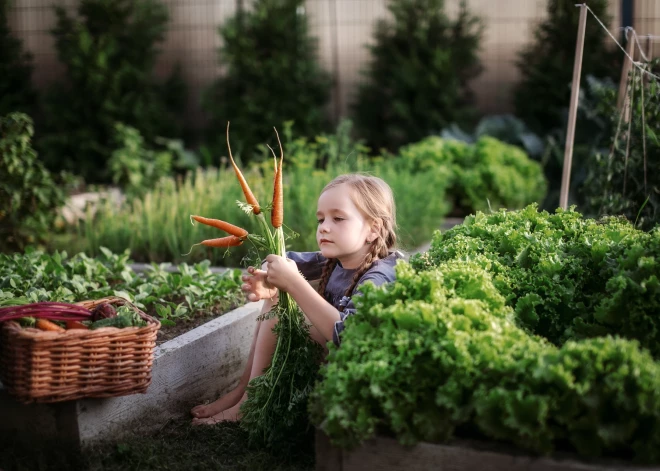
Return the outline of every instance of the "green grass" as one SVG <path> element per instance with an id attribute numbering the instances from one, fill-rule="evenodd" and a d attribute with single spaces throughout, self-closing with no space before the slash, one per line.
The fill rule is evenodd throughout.
<path id="1" fill-rule="evenodd" d="M 146 436 L 130 436 L 118 441 L 88 449 L 81 453 L 64 450 L 60 447 L 26 447 L 15 442 L 9 437 L 3 437 L 0 441 L 0 468 L 4 471 L 87 470 L 128 471 L 137 470 L 231 470 L 310 471 L 314 469 L 314 453 L 311 446 L 292 456 L 278 456 L 263 450 L 248 448 L 247 435 L 234 423 L 219 424 L 212 427 L 192 427 L 189 420 L 180 420 L 167 423 L 161 430 Z"/>

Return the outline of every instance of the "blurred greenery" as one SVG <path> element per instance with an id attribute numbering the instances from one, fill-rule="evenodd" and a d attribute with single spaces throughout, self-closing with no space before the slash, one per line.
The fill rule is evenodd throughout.
<path id="1" fill-rule="evenodd" d="M 181 255 L 190 251 L 192 245 L 208 238 L 218 237 L 218 231 L 205 226 L 189 224 L 189 216 L 193 214 L 222 219 L 256 232 L 256 222 L 235 203 L 244 199 L 232 167 L 216 169 L 197 170 L 179 178 L 163 178 L 141 198 L 129 200 L 122 207 L 111 201 L 104 201 L 93 216 L 91 209 L 86 220 L 78 224 L 78 237 L 86 241 L 85 248 L 88 253 L 96 255 L 102 246 L 116 252 L 130 247 L 132 258 L 138 261 L 192 262 L 207 259 L 218 265 L 238 266 L 245 257 L 252 262 L 266 255 L 258 254 L 250 243 L 225 251 L 198 246 L 187 256 Z M 387 159 L 371 159 L 366 156 L 364 146 L 349 139 L 350 123 L 343 123 L 335 134 L 319 136 L 312 141 L 302 138 L 293 139 L 290 127 L 283 130 L 285 152 L 284 179 L 285 222 L 290 237 L 287 241 L 287 249 L 303 251 L 317 251 L 315 234 L 317 223 L 315 215 L 316 201 L 322 189 L 332 178 L 347 172 L 365 172 L 379 176 L 390 184 L 396 199 L 401 247 L 411 249 L 429 240 L 433 231 L 439 227 L 450 208 L 444 197 L 448 183 L 447 172 L 442 166 L 422 173 L 413 173 Z M 246 178 L 262 206 L 267 206 L 272 196 L 273 166 L 271 159 L 243 168 Z M 66 249 L 81 239 L 63 240 L 55 248 Z"/>
<path id="2" fill-rule="evenodd" d="M 435 132 L 439 132 L 453 122 L 464 124 L 474 118 L 473 97 L 468 84 L 482 72 L 478 54 L 483 28 L 481 20 L 468 11 L 465 1 L 461 1 L 458 18 L 454 21 L 445 14 L 445 0 L 389 0 L 387 4 L 392 19 L 382 19 L 376 24 L 371 47 L 371 61 L 364 73 L 366 80 L 359 88 L 353 111 L 358 134 L 377 153 L 384 149 L 395 153 L 401 145 L 420 140 Z"/>
<path id="3" fill-rule="evenodd" d="M 73 181 L 67 174 L 53 175 L 43 166 L 31 144 L 31 139 L 34 132 L 32 120 L 26 115 L 21 113 L 11 113 L 6 116 L 0 116 L 0 187 L 0 201 L 4 202 L 0 210 L 0 252 L 22 250 L 26 245 L 43 243 L 53 227 L 56 217 L 56 210 L 64 204 L 66 193 L 66 185 Z"/>
<path id="4" fill-rule="evenodd" d="M 33 111 L 36 104 L 37 95 L 32 85 L 31 78 L 33 69 L 32 56 L 23 49 L 22 41 L 13 35 L 9 28 L 7 15 L 12 2 L 11 0 L 0 0 L 0 116 L 19 111 L 29 113 Z"/>
<path id="5" fill-rule="evenodd" d="M 305 0 L 255 0 L 248 11 L 239 9 L 236 14 L 220 27 L 223 45 L 219 53 L 219 62 L 227 71 L 204 94 L 202 102 L 204 108 L 210 115 L 205 144 L 213 152 L 218 153 L 226 148 L 224 131 L 229 120 L 234 131 L 231 142 L 233 154 L 247 164 L 258 154 L 257 146 L 267 141 L 274 148 L 277 144 L 272 126 L 280 129 L 285 121 L 293 121 L 293 128 L 296 134 L 311 138 L 327 128 L 327 120 L 324 106 L 329 98 L 331 84 L 328 74 L 321 69 L 316 54 L 317 40 L 309 35 L 308 19 L 305 10 Z"/>
<path id="6" fill-rule="evenodd" d="M 656 80 L 642 79 L 640 72 L 636 71 L 631 76 L 631 92 L 632 104 L 630 114 L 630 127 L 622 120 L 618 134 L 619 121 L 621 114 L 617 108 L 617 97 L 615 88 L 600 88 L 596 101 L 588 108 L 601 116 L 609 118 L 609 125 L 612 131 L 609 135 L 609 149 L 604 146 L 593 150 L 587 162 L 588 175 L 584 189 L 588 209 L 599 216 L 608 215 L 623 215 L 638 228 L 648 230 L 657 225 L 660 220 L 660 199 L 657 192 L 660 187 L 660 139 L 660 88 Z M 660 60 L 656 60 L 647 66 L 649 70 L 657 74 Z"/>
<path id="7" fill-rule="evenodd" d="M 74 171 L 88 182 L 108 182 L 110 178 L 107 163 L 114 149 L 113 136 L 117 122 L 137 128 L 149 144 L 158 136 L 175 137 L 181 134 L 179 113 L 184 106 L 185 86 L 177 68 L 165 83 L 157 83 L 152 76 L 154 66 L 159 53 L 157 46 L 164 38 L 168 20 L 167 8 L 158 0 L 80 0 L 75 15 L 60 5 L 55 7 L 57 22 L 52 32 L 60 62 L 65 65 L 65 79 L 53 85 L 44 96 L 42 132 L 38 137 L 37 146 L 48 168 Z"/>
<path id="8" fill-rule="evenodd" d="M 547 184 L 540 164 L 530 159 L 521 148 L 504 143 L 494 138 L 483 135 L 473 144 L 432 136 L 401 148 L 399 157 L 394 159 L 395 167 L 404 168 L 417 176 L 443 168 L 445 173 L 445 187 L 454 215 L 464 216 L 477 211 L 494 210 L 502 207 L 510 209 L 519 209 L 530 203 L 541 201 L 545 195 Z"/>

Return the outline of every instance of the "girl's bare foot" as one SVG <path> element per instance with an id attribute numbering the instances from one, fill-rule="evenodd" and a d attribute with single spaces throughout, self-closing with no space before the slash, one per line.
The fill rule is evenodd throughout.
<path id="1" fill-rule="evenodd" d="M 238 403 L 245 392 L 245 387 L 239 384 L 234 390 L 222 396 L 214 402 L 208 404 L 204 404 L 196 406 L 191 409 L 191 415 L 195 418 L 194 420 L 205 418 L 210 418 L 230 408 Z"/>
<path id="2" fill-rule="evenodd" d="M 192 425 L 213 425 L 224 421 L 231 422 L 239 421 L 241 417 L 240 412 L 240 406 L 246 399 L 248 395 L 244 393 L 237 403 L 231 407 L 212 416 L 207 417 L 203 418 L 194 418 L 192 421 Z"/>

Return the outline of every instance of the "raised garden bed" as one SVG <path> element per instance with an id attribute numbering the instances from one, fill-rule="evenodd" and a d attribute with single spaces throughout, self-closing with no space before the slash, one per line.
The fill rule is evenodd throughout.
<path id="1" fill-rule="evenodd" d="M 430 469 L 453 471 L 629 471 L 660 471 L 660 467 L 642 467 L 619 463 L 610 464 L 598 463 L 584 463 L 571 458 L 562 459 L 531 456 L 509 451 L 509 447 L 499 447 L 491 443 L 465 442 L 456 441 L 450 444 L 421 443 L 413 447 L 404 447 L 392 438 L 379 437 L 368 441 L 360 447 L 350 452 L 333 447 L 325 434 L 317 430 L 316 439 L 316 471 L 357 471 L 368 470 L 391 471 L 425 471 Z"/>
<path id="2" fill-rule="evenodd" d="M 50 404 L 19 404 L 0 387 L 0 432 L 31 442 L 45 440 L 72 447 L 85 447 L 97 442 L 117 438 L 128 432 L 149 432 L 164 426 L 168 421 L 186 416 L 194 404 L 213 399 L 234 387 L 240 378 L 246 362 L 256 321 L 262 303 L 249 303 L 156 347 L 152 375 L 152 382 L 146 393 L 106 399 L 86 399 Z"/>

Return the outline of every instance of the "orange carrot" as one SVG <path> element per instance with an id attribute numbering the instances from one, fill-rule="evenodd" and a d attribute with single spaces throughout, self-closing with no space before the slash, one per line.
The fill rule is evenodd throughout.
<path id="1" fill-rule="evenodd" d="M 231 151 L 229 140 L 229 121 L 227 127 L 227 144 L 228 146 L 230 159 L 246 199 L 247 203 L 251 205 L 253 209 L 253 213 L 257 215 L 261 212 L 259 204 L 256 198 L 249 187 L 242 173 L 236 164 L 233 158 Z"/>
<path id="2" fill-rule="evenodd" d="M 66 324 L 66 330 L 79 329 L 89 330 L 89 328 L 85 325 L 80 322 L 76 321 L 67 321 Z"/>
<path id="3" fill-rule="evenodd" d="M 211 226 L 226 232 L 234 236 L 238 237 L 242 239 L 248 236 L 248 231 L 244 229 L 221 220 L 217 219 L 212 219 L 194 215 L 191 215 L 191 218 L 200 223 Z"/>
<path id="4" fill-rule="evenodd" d="M 232 235 L 225 237 L 213 239 L 208 239 L 201 242 L 200 244 L 210 247 L 220 248 L 224 248 L 238 246 L 242 244 L 243 240 L 238 237 Z"/>
<path id="5" fill-rule="evenodd" d="M 277 167 L 274 182 L 274 189 L 272 202 L 271 223 L 274 228 L 278 228 L 282 226 L 283 222 L 283 190 L 282 177 L 283 155 L 283 150 L 277 130 L 275 130 L 280 148 L 280 161 Z"/>
<path id="6" fill-rule="evenodd" d="M 45 331 L 50 331 L 63 332 L 66 330 L 65 329 L 54 323 L 46 319 L 42 319 L 40 318 L 36 320 L 36 324 L 35 324 L 38 329 Z"/>

